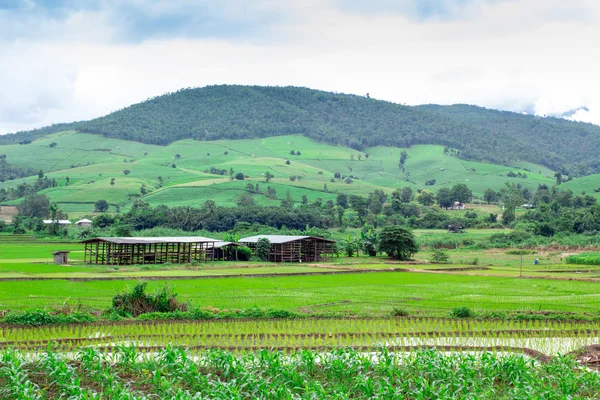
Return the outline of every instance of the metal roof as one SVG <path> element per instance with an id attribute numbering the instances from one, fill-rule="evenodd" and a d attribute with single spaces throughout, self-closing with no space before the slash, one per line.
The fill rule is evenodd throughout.
<path id="1" fill-rule="evenodd" d="M 170 243 L 197 243 L 218 242 L 220 240 L 197 236 L 190 236 L 188 237 L 101 237 L 84 240 L 82 243 L 100 241 L 108 242 L 118 244 L 147 244 Z"/>
<path id="2" fill-rule="evenodd" d="M 216 248 L 219 248 L 229 246 L 240 246 L 240 244 L 239 243 L 231 242 L 217 241 L 219 242 L 216 242 L 212 245 Z"/>
<path id="3" fill-rule="evenodd" d="M 86 218 L 82 219 L 76 222 L 76 224 L 81 223 L 92 223 L 92 221 L 88 219 L 84 219 Z"/>
<path id="4" fill-rule="evenodd" d="M 58 224 L 70 224 L 72 223 L 68 220 L 43 220 L 44 223 L 47 224 L 57 223 Z"/>
<path id="5" fill-rule="evenodd" d="M 330 242 L 335 242 L 332 240 L 317 237 L 307 236 L 300 236 L 278 235 L 256 235 L 258 236 L 253 236 L 245 238 L 239 240 L 239 242 L 244 243 L 257 243 L 261 239 L 265 238 L 269 240 L 273 244 L 280 244 L 300 240 L 310 239 L 319 240 Z"/>

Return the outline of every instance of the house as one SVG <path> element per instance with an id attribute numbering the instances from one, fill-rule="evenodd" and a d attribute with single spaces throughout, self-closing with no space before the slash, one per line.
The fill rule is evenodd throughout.
<path id="1" fill-rule="evenodd" d="M 55 223 L 59 225 L 64 226 L 71 225 L 71 222 L 68 220 L 43 220 L 43 224 L 49 224 L 47 225 Z"/>
<path id="2" fill-rule="evenodd" d="M 449 208 L 452 210 L 464 210 L 465 208 L 465 204 L 457 201 L 453 203 L 453 205 Z"/>
<path id="3" fill-rule="evenodd" d="M 318 237 L 306 236 L 270 235 L 259 235 L 240 239 L 239 242 L 246 245 L 255 252 L 257 242 L 261 239 L 268 239 L 270 243 L 270 248 L 268 261 L 275 262 L 318 262 L 328 260 L 332 260 L 335 248 L 335 241 Z"/>
<path id="4" fill-rule="evenodd" d="M 77 226 L 84 227 L 91 227 L 93 223 L 92 222 L 91 220 L 85 218 L 80 220 L 75 223 Z"/>

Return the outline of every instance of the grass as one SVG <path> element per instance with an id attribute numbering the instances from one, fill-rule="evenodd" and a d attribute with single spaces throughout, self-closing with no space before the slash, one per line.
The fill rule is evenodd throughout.
<path id="1" fill-rule="evenodd" d="M 190 140 L 182 140 L 166 146 L 156 146 L 80 133 L 66 132 L 52 135 L 28 145 L 0 146 L 0 153 L 6 154 L 9 162 L 45 171 L 48 177 L 56 179 L 60 186 L 43 191 L 51 200 L 60 204 L 62 209 L 76 218 L 91 214 L 95 201 L 102 199 L 125 208 L 140 195 L 140 188 L 143 183 L 150 192 L 144 199 L 152 204 L 181 205 L 196 205 L 210 198 L 224 205 L 234 206 L 237 198 L 242 193 L 247 182 L 230 182 L 227 177 L 202 172 L 211 167 L 242 172 L 265 191 L 264 173 L 268 171 L 275 176 L 271 186 L 276 187 L 279 198 L 284 198 L 288 188 L 298 203 L 304 193 L 312 202 L 318 198 L 325 200 L 334 199 L 337 193 L 364 195 L 377 188 L 389 193 L 398 187 L 409 186 L 415 189 L 428 189 L 436 191 L 442 186 L 465 183 L 480 197 L 488 187 L 499 189 L 509 180 L 534 190 L 540 184 L 552 184 L 554 179 L 545 172 L 541 174 L 530 173 L 527 180 L 506 177 L 507 173 L 517 168 L 464 161 L 444 154 L 442 146 L 419 145 L 405 150 L 410 154 L 405 165 L 410 177 L 398 171 L 398 162 L 401 149 L 382 147 L 371 148 L 361 152 L 351 149 L 318 143 L 299 135 L 292 135 L 259 139 L 201 142 Z M 352 184 L 330 181 L 336 172 L 357 177 Z M 37 176 L 2 183 L 2 187 L 14 187 L 23 182 L 33 182 Z M 254 197 L 259 204 L 279 203 L 259 195 Z M 292 175 L 301 176 L 303 180 L 293 182 L 288 179 Z M 425 186 L 425 182 L 436 178 L 436 186 Z M 301 151 L 301 155 L 291 155 L 290 150 Z M 158 176 L 163 178 L 163 187 L 159 187 Z M 47 147 L 52 142 L 58 143 L 55 148 Z M 122 173 L 126 169 L 132 171 L 127 176 Z M 66 187 L 66 176 L 71 181 Z M 18 199 L 5 204 L 16 204 Z M 115 177 L 115 185 L 109 183 Z"/>
<path id="2" fill-rule="evenodd" d="M 170 285 L 174 286 L 182 299 L 191 301 L 193 305 L 223 308 L 247 308 L 254 307 L 296 310 L 317 314 L 330 313 L 361 315 L 381 315 L 389 313 L 393 308 L 401 307 L 426 315 L 444 315 L 454 308 L 465 306 L 478 312 L 491 311 L 522 312 L 568 312 L 598 314 L 597 282 L 562 281 L 538 279 L 516 279 L 512 277 L 477 276 L 446 274 L 373 272 L 369 274 L 332 275 L 318 276 L 288 276 L 257 278 L 242 278 L 191 280 L 170 280 Z M 128 286 L 133 287 L 135 280 L 105 281 L 69 281 L 65 280 L 35 281 L 0 282 L 0 302 L 2 308 L 19 310 L 61 304 L 66 300 L 99 309 L 107 308 L 114 294 Z M 157 288 L 165 283 L 160 281 L 150 281 L 149 289 Z"/>

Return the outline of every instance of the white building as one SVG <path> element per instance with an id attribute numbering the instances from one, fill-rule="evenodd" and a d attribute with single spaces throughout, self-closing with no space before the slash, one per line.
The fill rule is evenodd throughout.
<path id="1" fill-rule="evenodd" d="M 92 225 L 92 221 L 84 218 L 80 220 L 75 223 L 77 226 L 84 227 L 91 227 Z"/>
<path id="2" fill-rule="evenodd" d="M 71 225 L 71 222 L 68 220 L 43 220 L 43 223 L 46 224 L 50 224 L 57 223 L 58 225 L 62 225 L 66 226 L 67 225 Z"/>

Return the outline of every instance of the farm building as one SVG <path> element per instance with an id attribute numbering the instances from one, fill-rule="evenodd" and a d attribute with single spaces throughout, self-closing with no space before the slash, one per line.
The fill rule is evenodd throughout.
<path id="1" fill-rule="evenodd" d="M 186 263 L 196 261 L 214 261 L 214 245 L 219 240 L 202 237 L 100 237 L 86 240 L 82 242 L 85 246 L 84 262 L 92 264 L 117 265 L 173 263 Z"/>
<path id="2" fill-rule="evenodd" d="M 83 227 L 91 227 L 93 222 L 91 220 L 87 219 L 82 219 L 74 223 L 78 226 Z"/>
<path id="3" fill-rule="evenodd" d="M 315 262 L 329 260 L 333 260 L 335 241 L 316 237 L 306 236 L 265 235 L 259 235 L 240 239 L 239 242 L 245 244 L 254 251 L 259 240 L 264 238 L 268 239 L 271 244 L 268 260 L 274 262 Z"/>
<path id="4" fill-rule="evenodd" d="M 43 224 L 49 224 L 47 225 L 55 223 L 62 226 L 71 225 L 71 222 L 68 220 L 43 220 Z"/>
<path id="5" fill-rule="evenodd" d="M 209 249 L 209 256 L 215 260 L 230 261 L 238 260 L 238 253 L 237 249 L 242 245 L 238 244 L 240 243 L 219 241 L 214 243 L 213 250 L 214 256 Z"/>

